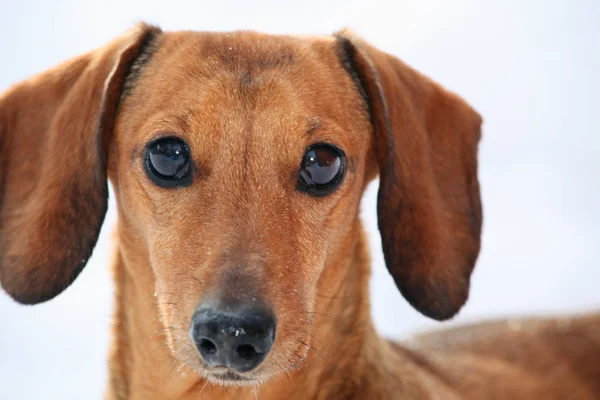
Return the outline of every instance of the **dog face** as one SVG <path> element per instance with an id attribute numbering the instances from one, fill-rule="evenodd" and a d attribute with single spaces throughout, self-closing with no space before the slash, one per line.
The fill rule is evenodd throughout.
<path id="1" fill-rule="evenodd" d="M 366 106 L 333 50 L 334 38 L 310 42 L 303 39 L 268 37 L 251 33 L 215 35 L 191 34 L 162 37 L 154 44 L 157 48 L 122 101 L 112 145 L 111 176 L 116 184 L 122 218 L 121 229 L 144 245 L 134 246 L 145 248 L 155 280 L 162 315 L 174 352 L 198 369 L 203 369 L 193 344 L 188 337 L 193 314 L 216 314 L 208 323 L 228 330 L 232 325 L 247 333 L 254 327 L 235 319 L 237 313 L 256 315 L 260 319 L 271 319 L 276 332 L 271 356 L 254 374 L 278 369 L 273 365 L 286 365 L 294 353 L 303 353 L 297 340 L 301 329 L 309 325 L 319 278 L 328 261 L 339 260 L 351 239 L 371 148 L 371 131 Z M 216 351 L 229 344 L 204 331 L 199 340 Z M 228 360 L 242 370 L 252 366 L 252 353 L 245 361 Z M 263 356 L 270 338 L 259 337 L 255 346 Z M 213 364 L 226 363 L 218 357 Z"/>
<path id="2" fill-rule="evenodd" d="M 481 216 L 476 171 L 476 152 L 481 118 L 460 99 L 437 86 L 396 59 L 346 34 L 322 38 L 275 37 L 248 32 L 226 34 L 166 33 L 145 25 L 99 50 L 13 88 L 0 100 L 3 196 L 0 217 L 0 281 L 9 294 L 23 303 L 36 303 L 56 296 L 74 280 L 92 251 L 106 207 L 106 176 L 112 181 L 118 201 L 120 246 L 124 258 L 138 260 L 134 268 L 152 280 L 159 302 L 159 318 L 167 329 L 168 343 L 174 356 L 214 380 L 256 383 L 286 369 L 292 354 L 302 353 L 297 332 L 310 326 L 317 293 L 326 285 L 323 276 L 333 269 L 346 268 L 358 239 L 358 208 L 363 189 L 378 173 L 381 177 L 378 212 L 386 263 L 401 292 L 416 309 L 436 319 L 452 317 L 466 300 L 469 277 L 478 253 Z M 27 148 L 36 150 L 18 160 L 15 154 Z"/>

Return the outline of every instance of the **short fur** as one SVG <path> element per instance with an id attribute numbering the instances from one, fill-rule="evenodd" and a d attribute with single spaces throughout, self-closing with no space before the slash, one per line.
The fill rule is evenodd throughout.
<path id="1" fill-rule="evenodd" d="M 467 300 L 470 276 L 479 253 L 482 216 L 477 171 L 477 149 L 482 118 L 462 100 L 398 60 L 344 31 L 330 37 L 271 36 L 252 32 L 215 33 L 165 32 L 143 24 L 111 43 L 12 87 L 0 97 L 0 284 L 16 300 L 29 305 L 49 300 L 68 287 L 86 264 L 97 238 L 107 206 L 107 176 L 114 186 L 118 209 L 118 247 L 114 264 L 116 304 L 108 399 L 198 399 L 210 392 L 211 398 L 270 399 L 594 399 L 600 397 L 600 314 L 561 319 L 492 322 L 420 336 L 401 344 L 382 340 L 372 325 L 369 308 L 369 255 L 358 214 L 361 195 L 368 183 L 379 174 L 378 216 L 386 264 L 402 295 L 420 312 L 439 321 L 454 316 Z M 278 321 L 274 349 L 256 370 L 239 374 L 220 374 L 206 367 L 187 334 L 194 308 L 205 302 L 236 304 L 259 302 L 272 309 Z M 188 143 L 194 162 L 193 184 L 175 189 L 158 188 L 144 174 L 144 150 L 148 142 L 162 135 L 177 135 Z M 297 190 L 298 168 L 306 147 L 323 141 L 342 147 L 348 159 L 347 174 L 338 189 L 327 197 L 313 198 Z"/>

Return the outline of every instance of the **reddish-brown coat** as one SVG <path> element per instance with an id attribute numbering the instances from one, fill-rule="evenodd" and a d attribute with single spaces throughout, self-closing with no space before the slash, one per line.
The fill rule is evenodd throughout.
<path id="1" fill-rule="evenodd" d="M 491 323 L 422 336 L 401 345 L 385 341 L 374 331 L 369 310 L 369 256 L 358 214 L 362 191 L 375 176 L 381 176 L 378 210 L 387 265 L 403 295 L 418 311 L 437 319 L 451 318 L 466 301 L 470 276 L 479 250 L 482 215 L 477 177 L 477 155 L 481 118 L 462 100 L 398 60 L 345 33 L 330 37 L 270 36 L 252 32 L 217 34 L 186 32 L 168 33 L 143 25 L 106 46 L 14 86 L 0 97 L 0 280 L 5 290 L 19 302 L 35 303 L 52 298 L 66 288 L 83 268 L 97 237 L 106 207 L 106 176 L 114 184 L 119 216 L 115 264 L 116 306 L 108 399 L 284 398 L 289 399 L 592 399 L 600 397 L 600 315 L 558 320 Z M 200 301 L 252 302 L 256 299 L 274 310 L 278 320 L 277 338 L 271 353 L 242 386 L 205 380 L 209 374 L 186 334 L 192 313 Z M 179 135 L 188 142 L 196 165 L 193 185 L 169 191 L 155 187 L 143 173 L 144 146 L 154 136 L 166 133 Z M 304 148 L 321 140 L 339 145 L 348 156 L 348 174 L 339 189 L 327 198 L 312 198 L 296 190 L 297 171 Z"/>

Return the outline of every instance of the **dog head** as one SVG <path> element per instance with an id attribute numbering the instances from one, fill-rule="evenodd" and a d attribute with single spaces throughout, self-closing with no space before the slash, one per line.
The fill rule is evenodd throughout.
<path id="1" fill-rule="evenodd" d="M 167 333 L 172 354 L 213 379 L 265 380 L 281 369 L 282 361 L 297 349 L 295 330 L 309 325 L 320 281 L 327 271 L 347 264 L 356 243 L 359 203 L 366 185 L 379 174 L 378 216 L 386 264 L 401 293 L 421 313 L 440 320 L 452 317 L 467 300 L 470 276 L 479 251 L 482 216 L 477 175 L 477 147 L 482 119 L 463 101 L 393 57 L 344 32 L 328 37 L 269 36 L 251 32 L 222 33 L 166 33 L 144 24 L 102 48 L 72 60 L 11 88 L 0 99 L 0 280 L 5 290 L 17 301 L 31 305 L 51 299 L 71 284 L 85 265 L 96 242 L 107 206 L 107 176 L 112 181 L 117 199 L 121 253 L 139 261 L 134 267 L 152 278 L 155 292 L 170 297 L 159 309 L 162 324 L 175 328 Z"/>

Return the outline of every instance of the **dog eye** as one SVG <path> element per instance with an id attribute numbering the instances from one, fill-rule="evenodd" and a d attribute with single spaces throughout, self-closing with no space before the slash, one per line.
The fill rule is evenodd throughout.
<path id="1" fill-rule="evenodd" d="M 298 189 L 316 197 L 320 197 L 325 196 L 333 192 L 339 185 L 342 182 L 345 170 L 345 156 L 341 149 L 331 144 L 317 144 L 308 148 L 303 157 L 298 180 Z"/>
<path id="2" fill-rule="evenodd" d="M 148 176 L 156 185 L 167 188 L 190 185 L 192 181 L 192 164 L 190 160 L 190 153 L 188 147 L 184 141 L 175 137 L 167 137 L 152 141 L 147 147 L 145 161 L 145 169 Z"/>

